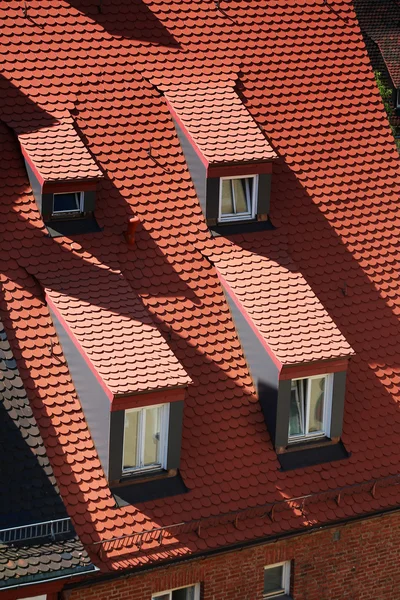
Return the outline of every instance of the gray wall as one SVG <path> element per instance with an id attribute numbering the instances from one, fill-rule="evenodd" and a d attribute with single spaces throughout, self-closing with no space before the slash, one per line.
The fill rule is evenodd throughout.
<path id="1" fill-rule="evenodd" d="M 55 328 L 65 357 L 67 361 L 70 373 L 78 395 L 94 442 L 101 462 L 107 477 L 108 476 L 109 454 L 110 419 L 111 409 L 110 401 L 102 387 L 99 383 L 55 313 L 49 307 Z"/>
<path id="2" fill-rule="evenodd" d="M 231 312 L 239 337 L 252 378 L 256 387 L 266 423 L 270 434 L 274 443 L 276 434 L 277 422 L 279 375 L 279 370 L 271 358 L 266 349 L 244 317 L 236 306 L 229 291 L 223 286 L 224 290 Z M 286 439 L 285 446 L 287 443 L 287 434 L 288 420 L 286 426 Z"/>
<path id="3" fill-rule="evenodd" d="M 332 409 L 330 433 L 330 437 L 334 438 L 336 437 L 340 437 L 342 433 L 344 410 L 346 378 L 346 371 L 334 373 L 332 399 Z"/>
<path id="4" fill-rule="evenodd" d="M 42 190 L 41 185 L 35 175 L 29 163 L 25 160 L 25 164 L 33 194 L 37 203 L 40 213 L 42 213 Z"/>
<path id="5" fill-rule="evenodd" d="M 187 138 L 182 129 L 174 119 L 174 123 L 175 127 L 187 164 L 204 215 L 206 216 L 206 168 L 194 150 L 191 142 Z"/>

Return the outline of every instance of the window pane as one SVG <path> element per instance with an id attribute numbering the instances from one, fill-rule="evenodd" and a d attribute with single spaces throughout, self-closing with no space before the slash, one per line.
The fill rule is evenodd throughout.
<path id="1" fill-rule="evenodd" d="M 159 462 L 160 431 L 161 418 L 161 407 L 156 408 L 150 408 L 145 410 L 145 421 L 144 444 L 144 466 L 153 464 Z"/>
<path id="2" fill-rule="evenodd" d="M 79 202 L 79 193 L 64 193 L 62 194 L 55 194 L 53 197 L 53 212 L 68 212 L 80 209 Z"/>
<path id="3" fill-rule="evenodd" d="M 320 378 L 312 379 L 309 382 L 311 386 L 309 416 L 309 433 L 321 431 L 323 430 L 324 400 L 325 392 L 325 376 Z"/>
<path id="4" fill-rule="evenodd" d="M 302 380 L 292 382 L 290 405 L 289 426 L 289 436 L 300 435 L 304 435 L 304 388 Z"/>
<path id="5" fill-rule="evenodd" d="M 153 600 L 170 600 L 171 596 L 170 597 L 170 592 L 168 592 L 166 593 L 161 595 L 153 596 Z"/>
<path id="6" fill-rule="evenodd" d="M 249 179 L 233 179 L 232 182 L 234 192 L 236 207 L 236 214 L 249 212 L 249 206 L 248 208 L 249 199 L 246 193 L 246 181 L 248 184 Z M 248 191 L 250 189 L 248 185 L 247 187 Z"/>
<path id="7" fill-rule="evenodd" d="M 221 208 L 221 215 L 228 214 L 233 214 L 234 212 L 233 202 L 231 188 L 231 180 L 222 180 Z"/>
<path id="8" fill-rule="evenodd" d="M 283 577 L 283 565 L 274 567 L 264 569 L 264 594 L 283 591 L 282 579 Z"/>
<path id="9" fill-rule="evenodd" d="M 125 413 L 124 444 L 123 449 L 123 469 L 133 468 L 137 466 L 137 451 L 138 431 L 139 411 L 131 411 L 127 410 Z"/>
<path id="10" fill-rule="evenodd" d="M 194 600 L 195 596 L 195 586 L 192 586 L 172 591 L 172 600 Z"/>

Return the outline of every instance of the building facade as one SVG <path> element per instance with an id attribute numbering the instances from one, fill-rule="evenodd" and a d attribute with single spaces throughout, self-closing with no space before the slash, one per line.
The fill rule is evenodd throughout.
<path id="1" fill-rule="evenodd" d="M 32 0 L 0 3 L 2 72 L 1 78 L 0 141 L 3 163 L 0 179 L 1 316 L 7 341 L 62 504 L 84 554 L 86 570 L 56 589 L 19 587 L 0 592 L 8 600 L 58 593 L 60 598 L 157 600 L 368 599 L 399 598 L 398 560 L 400 397 L 398 356 L 400 344 L 398 252 L 400 161 L 352 2 L 344 0 L 289 2 L 191 0 L 187 2 L 154 0 Z M 3 528 L 0 533 L 4 555 L 15 550 Z"/>

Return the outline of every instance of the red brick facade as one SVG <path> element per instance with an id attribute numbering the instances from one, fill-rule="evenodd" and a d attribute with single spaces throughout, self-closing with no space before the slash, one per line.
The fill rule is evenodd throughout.
<path id="1" fill-rule="evenodd" d="M 152 593 L 201 582 L 201 600 L 261 600 L 263 585 L 263 567 L 269 564 L 291 560 L 291 594 L 294 600 L 398 600 L 400 596 L 400 512 L 390 514 L 294 537 L 290 539 L 193 561 L 145 573 L 122 577 L 113 581 L 65 592 L 64 598 L 70 600 L 150 600 Z"/>

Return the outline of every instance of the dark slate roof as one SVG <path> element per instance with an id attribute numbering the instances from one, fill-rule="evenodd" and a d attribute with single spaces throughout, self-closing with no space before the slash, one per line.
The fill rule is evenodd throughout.
<path id="1" fill-rule="evenodd" d="M 60 496 L 38 427 L 34 418 L 3 327 L 0 321 L 0 479 L 2 492 L 0 496 L 0 529 L 20 526 L 37 522 L 64 518 L 68 516 Z"/>
<path id="2" fill-rule="evenodd" d="M 26 546 L 13 546 L 0 544 L 0 589 L 9 587 L 17 584 L 20 585 L 39 582 L 58 577 L 63 577 L 93 570 L 90 560 L 81 543 L 75 535 L 73 539 Z"/>
<path id="3" fill-rule="evenodd" d="M 68 520 L 68 516 L 60 496 L 39 430 L 31 410 L 3 325 L 0 320 L 0 483 L 1 487 L 0 502 L 0 588 L 22 583 L 35 582 L 93 569 L 88 556 Z M 10 528 L 15 528 L 64 519 L 62 533 L 50 539 L 47 527 L 39 532 L 43 535 L 39 538 L 35 535 L 40 531 L 31 528 L 10 532 Z M 33 539 L 16 542 L 19 536 L 31 537 Z"/>

